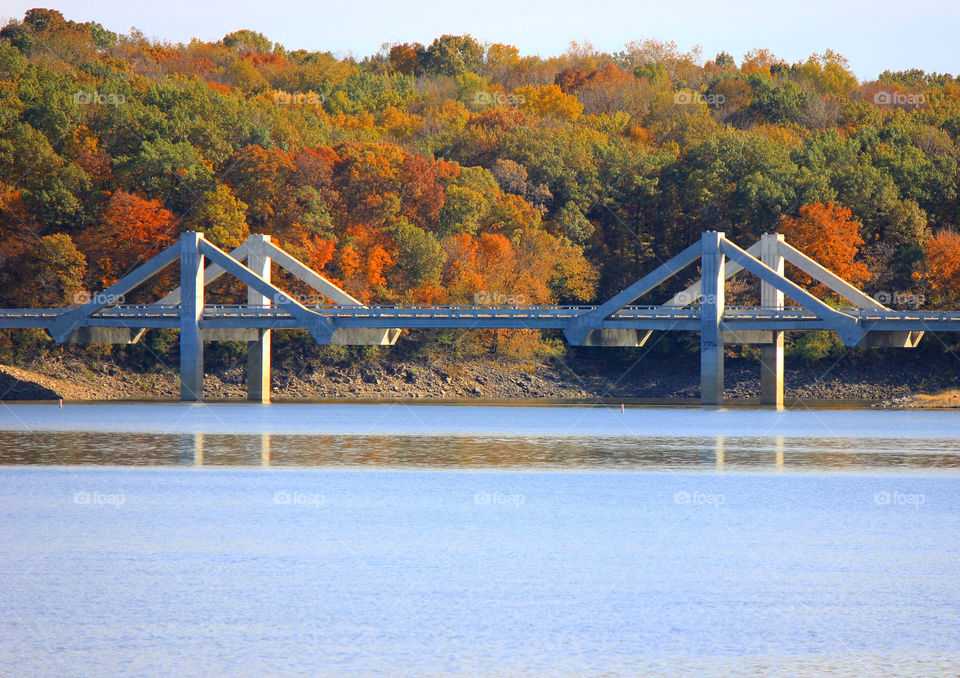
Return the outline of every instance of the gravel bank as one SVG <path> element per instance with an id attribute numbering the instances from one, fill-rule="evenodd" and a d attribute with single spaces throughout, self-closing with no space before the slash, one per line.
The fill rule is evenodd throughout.
<path id="1" fill-rule="evenodd" d="M 275 400 L 364 399 L 410 400 L 431 398 L 492 400 L 509 399 L 577 399 L 616 398 L 694 399 L 699 397 L 699 363 L 694 359 L 647 359 L 621 365 L 595 356 L 537 364 L 481 358 L 462 362 L 446 358 L 424 363 L 402 361 L 355 365 L 313 363 L 300 367 L 274 366 L 272 394 Z M 889 407 L 931 406 L 928 401 L 914 397 L 925 391 L 939 391 L 958 383 L 957 374 L 948 372 L 942 365 L 927 365 L 921 361 L 875 360 L 860 364 L 856 362 L 789 364 L 785 372 L 786 399 L 863 400 Z M 172 371 L 137 372 L 106 361 L 97 363 L 75 358 L 65 358 L 21 367 L 0 366 L 0 400 L 119 400 L 172 400 L 178 398 L 178 379 Z M 758 399 L 760 394 L 759 363 L 743 359 L 728 359 L 726 367 L 726 398 L 731 399 Z M 245 367 L 238 366 L 206 375 L 204 395 L 209 400 L 245 398 Z"/>

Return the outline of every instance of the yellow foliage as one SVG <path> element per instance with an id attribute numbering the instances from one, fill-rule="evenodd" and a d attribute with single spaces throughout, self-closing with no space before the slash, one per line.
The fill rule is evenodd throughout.
<path id="1" fill-rule="evenodd" d="M 553 116 L 570 121 L 575 121 L 583 111 L 583 106 L 575 96 L 564 93 L 558 85 L 552 84 L 541 86 L 524 86 L 516 88 L 515 93 L 518 97 L 523 97 L 519 104 L 520 108 L 540 117 Z"/>

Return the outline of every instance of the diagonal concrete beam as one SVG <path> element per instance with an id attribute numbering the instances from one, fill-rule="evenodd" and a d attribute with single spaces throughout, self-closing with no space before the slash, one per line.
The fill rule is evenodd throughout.
<path id="1" fill-rule="evenodd" d="M 672 258 L 595 309 L 587 313 L 577 316 L 571 324 L 563 332 L 570 345 L 582 345 L 592 330 L 599 329 L 604 319 L 619 310 L 695 261 L 700 255 L 701 243 L 698 241 Z"/>
<path id="2" fill-rule="evenodd" d="M 179 258 L 181 246 L 179 241 L 164 250 L 158 255 L 122 277 L 115 283 L 93 297 L 91 301 L 77 308 L 61 312 L 48 331 L 56 342 L 64 342 L 70 337 L 74 330 L 81 326 L 86 318 L 107 306 L 110 300 L 126 294 L 133 289 L 158 273 L 164 268 Z"/>
<path id="3" fill-rule="evenodd" d="M 724 237 L 720 242 L 721 252 L 764 281 L 799 303 L 822 319 L 830 323 L 846 345 L 855 345 L 863 335 L 863 330 L 857 318 L 838 311 L 772 269 Z"/>
<path id="4" fill-rule="evenodd" d="M 277 306 L 283 309 L 302 322 L 318 343 L 328 344 L 335 329 L 331 320 L 309 309 L 292 298 L 285 292 L 266 280 L 244 265 L 232 258 L 225 252 L 201 237 L 199 247 L 202 254 L 257 292 L 268 298 Z"/>
<path id="5" fill-rule="evenodd" d="M 205 287 L 219 278 L 226 273 L 225 269 L 216 264 L 211 264 L 205 267 L 203 285 Z M 181 301 L 181 289 L 179 286 L 173 290 L 155 303 L 159 305 L 178 305 Z M 239 261 L 242 261 L 247 258 L 247 253 L 248 243 L 245 242 L 229 252 L 229 256 Z"/>
<path id="6" fill-rule="evenodd" d="M 678 293 L 663 305 L 666 306 L 685 306 L 690 305 L 700 298 L 702 280 L 697 280 L 684 290 Z M 725 267 L 725 280 L 730 278 L 744 269 L 737 262 L 729 262 Z M 761 252 L 761 242 L 757 241 L 745 251 L 755 257 L 759 256 Z"/>
<path id="7" fill-rule="evenodd" d="M 859 289 L 855 287 L 784 241 L 779 241 L 778 246 L 780 254 L 784 259 L 854 304 L 865 310 L 887 311 L 891 310 Z"/>
<path id="8" fill-rule="evenodd" d="M 302 281 L 306 283 L 338 305 L 350 305 L 363 306 L 364 304 L 278 247 L 266 240 L 263 244 L 265 255 L 269 256 L 273 261 Z"/>
<path id="9" fill-rule="evenodd" d="M 698 241 L 616 295 L 596 308 L 589 315 L 593 317 L 605 318 L 621 309 L 698 259 L 700 255 L 700 242 Z"/>
<path id="10" fill-rule="evenodd" d="M 854 319 L 853 317 L 838 311 L 788 279 L 780 275 L 774 270 L 739 247 L 725 238 L 720 240 L 720 248 L 724 255 L 732 259 L 765 282 L 796 301 L 823 319 L 834 318 Z"/>

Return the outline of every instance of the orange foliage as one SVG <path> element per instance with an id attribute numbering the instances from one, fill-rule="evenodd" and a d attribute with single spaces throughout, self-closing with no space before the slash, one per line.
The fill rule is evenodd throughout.
<path id="1" fill-rule="evenodd" d="M 375 119 L 372 113 L 366 113 L 358 115 L 351 115 L 340 112 L 330 117 L 330 121 L 333 126 L 346 130 L 372 130 L 375 126 Z"/>
<path id="2" fill-rule="evenodd" d="M 938 291 L 949 293 L 953 296 L 960 294 L 960 234 L 945 230 L 939 232 L 928 241 L 924 249 L 927 269 L 926 277 L 931 289 Z"/>
<path id="3" fill-rule="evenodd" d="M 207 81 L 206 84 L 213 90 L 221 94 L 226 95 L 232 93 L 233 90 L 227 85 L 211 81 Z"/>
<path id="4" fill-rule="evenodd" d="M 441 304 L 446 303 L 449 297 L 449 293 L 447 289 L 434 285 L 427 285 L 417 286 L 410 289 L 408 294 L 409 298 L 416 303 L 425 304 Z"/>
<path id="5" fill-rule="evenodd" d="M 654 135 L 650 131 L 643 127 L 638 125 L 630 125 L 628 132 L 628 137 L 632 142 L 641 146 L 654 146 L 656 140 Z"/>
<path id="6" fill-rule="evenodd" d="M 499 261 L 503 261 L 514 257 L 513 247 L 510 242 L 504 235 L 497 233 L 481 233 L 478 238 L 479 260 L 483 266 L 489 265 Z"/>
<path id="7" fill-rule="evenodd" d="M 395 262 L 393 258 L 382 245 L 378 245 L 373 246 L 367 253 L 364 269 L 365 279 L 366 283 L 371 287 L 386 287 L 386 280 L 383 275 L 384 270 L 393 266 Z"/>
<path id="8" fill-rule="evenodd" d="M 100 147 L 98 138 L 85 126 L 79 126 L 67 140 L 64 147 L 64 154 L 73 157 L 75 161 L 83 170 L 96 179 L 108 179 L 112 176 L 110 156 Z"/>
<path id="9" fill-rule="evenodd" d="M 359 273 L 361 266 L 359 255 L 355 249 L 349 245 L 341 248 L 338 265 L 342 275 L 345 279 L 354 277 Z"/>
<path id="10" fill-rule="evenodd" d="M 285 234 L 283 241 L 277 243 L 280 247 L 286 249 L 297 258 L 307 263 L 309 267 L 316 271 L 321 272 L 334 259 L 335 244 L 333 240 L 322 238 L 315 234 L 310 233 L 299 223 L 294 223 L 289 232 Z"/>
<path id="11" fill-rule="evenodd" d="M 24 202 L 20 190 L 5 190 L 0 192 L 0 264 L 5 264 L 10 261 L 16 261 L 26 250 L 29 242 L 38 238 L 40 227 Z M 14 269 L 4 270 L 5 266 L 0 266 L 0 272 L 11 276 L 10 283 L 17 275 Z M 0 189 L 6 189 L 6 185 L 0 184 Z"/>
<path id="12" fill-rule="evenodd" d="M 437 173 L 440 178 L 446 180 L 458 178 L 461 172 L 460 164 L 453 162 L 453 163 L 440 159 L 437 162 Z"/>
<path id="13" fill-rule="evenodd" d="M 860 232 L 860 224 L 854 220 L 851 210 L 830 202 L 825 205 L 821 203 L 814 203 L 800 207 L 798 217 L 781 216 L 779 230 L 790 244 L 849 282 L 855 285 L 869 280 L 872 276 L 865 264 L 856 260 L 860 247 L 864 242 Z M 810 276 L 794 269 L 795 277 L 801 285 L 809 286 L 814 282 Z M 812 289 L 821 294 L 827 289 L 823 286 L 818 285 Z"/>
<path id="14" fill-rule="evenodd" d="M 177 219 L 156 200 L 147 200 L 123 191 L 117 191 L 110 197 L 100 223 L 85 230 L 77 238 L 79 247 L 87 257 L 93 285 L 106 288 L 137 265 L 148 260 L 173 243 L 178 233 Z"/>
<path id="15" fill-rule="evenodd" d="M 419 74 L 420 70 L 419 57 L 419 52 L 423 51 L 423 46 L 416 43 L 412 44 L 404 44 L 394 45 L 389 52 L 389 58 L 394 71 L 399 73 L 408 74 Z"/>
<path id="16" fill-rule="evenodd" d="M 270 66 L 284 68 L 288 67 L 292 65 L 290 61 L 273 53 L 261 53 L 253 51 L 248 51 L 242 54 L 241 58 L 248 60 L 256 66 Z"/>
<path id="17" fill-rule="evenodd" d="M 450 292 L 452 296 L 462 302 L 470 301 L 473 294 L 482 289 L 484 279 L 478 269 L 478 260 L 479 244 L 470 234 L 461 233 L 452 236 L 444 240 L 443 245 L 446 256 L 446 262 L 442 276 L 443 283 Z"/>

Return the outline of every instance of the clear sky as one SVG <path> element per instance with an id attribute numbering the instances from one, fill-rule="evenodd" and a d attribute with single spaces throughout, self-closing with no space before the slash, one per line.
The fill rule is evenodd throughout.
<path id="1" fill-rule="evenodd" d="M 701 44 L 705 59 L 726 50 L 738 60 L 748 49 L 766 47 L 790 63 L 830 48 L 846 56 L 854 73 L 862 80 L 873 79 L 884 70 L 902 70 L 915 67 L 931 72 L 960 73 L 960 0 L 794 0 L 766 2 L 753 0 L 615 0 L 610 2 L 555 0 L 454 0 L 427 2 L 415 0 L 369 0 L 284 2 L 279 0 L 0 0 L 0 18 L 20 18 L 28 8 L 39 6 L 57 9 L 75 21 L 97 20 L 110 30 L 125 34 L 134 25 L 149 37 L 180 43 L 193 37 L 214 41 L 241 27 L 256 30 L 291 49 L 328 50 L 340 56 L 351 54 L 361 57 L 376 53 L 384 42 L 428 42 L 445 33 L 469 33 L 482 42 L 501 42 L 517 46 L 523 54 L 557 55 L 565 51 L 571 40 L 591 42 L 598 50 L 614 52 L 628 41 L 649 38 L 674 41 L 683 52 Z"/>

